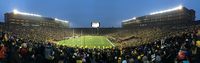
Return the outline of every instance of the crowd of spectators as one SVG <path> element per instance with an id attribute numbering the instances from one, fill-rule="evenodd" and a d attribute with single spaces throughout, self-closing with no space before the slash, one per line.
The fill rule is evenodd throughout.
<path id="1" fill-rule="evenodd" d="M 71 37 L 72 35 L 72 31 L 67 29 L 63 29 L 57 28 L 59 29 L 55 28 L 41 27 L 19 27 L 15 28 L 11 28 L 8 32 L 8 33 L 13 34 L 15 34 L 17 37 L 25 39 L 30 39 L 34 41 L 43 41 L 50 40 L 57 41 L 62 40 L 66 37 Z"/>
<path id="2" fill-rule="evenodd" d="M 157 27 L 147 28 L 149 27 L 141 28 L 136 28 L 132 29 L 131 27 L 131 29 L 129 28 L 122 30 L 119 31 L 114 33 L 111 33 L 107 35 L 109 39 L 110 40 L 115 43 L 118 44 L 119 47 L 121 44 L 125 45 L 129 47 L 129 46 L 146 44 L 150 43 L 154 41 L 156 41 L 165 37 L 175 36 L 179 36 L 183 34 L 183 33 L 192 32 L 192 30 L 196 30 L 194 29 L 199 27 L 191 26 L 182 26 L 178 27 L 168 26 L 165 26 L 161 27 Z"/>
<path id="3" fill-rule="evenodd" d="M 33 41 L 28 39 L 24 39 L 18 38 L 18 36 L 14 34 L 5 33 L 1 33 L 0 44 L 0 63 L 75 63 L 79 62 L 86 63 L 168 63 L 179 62 L 177 63 L 186 62 L 193 62 L 194 55 L 197 55 L 198 51 L 199 48 L 195 46 L 196 39 L 197 37 L 195 33 L 183 33 L 182 35 L 174 36 L 168 36 L 162 39 L 146 44 L 138 45 L 139 46 L 123 47 L 124 48 L 117 47 L 105 49 L 100 49 L 94 48 L 94 49 L 70 47 L 57 45 L 54 43 Z M 195 48 L 196 52 L 193 51 Z"/>
<path id="4" fill-rule="evenodd" d="M 82 63 L 136 63 L 175 63 L 173 62 L 181 63 L 183 62 L 198 63 L 199 54 L 199 49 L 200 48 L 195 45 L 197 38 L 196 32 L 189 32 L 194 29 L 188 29 L 186 30 L 182 28 L 173 30 L 159 28 L 153 27 L 155 28 L 137 29 L 125 29 L 115 33 L 107 34 L 107 36 L 111 39 L 109 40 L 114 40 L 111 42 L 119 42 L 120 46 L 111 48 L 99 49 L 98 48 L 90 49 L 87 48 L 69 47 L 55 44 L 46 40 L 53 40 L 51 41 L 61 40 L 65 38 L 66 37 L 70 37 L 74 34 L 72 30 L 61 29 L 41 28 L 40 27 L 34 28 L 25 27 L 23 28 L 18 28 L 12 29 L 7 32 L 2 32 L 0 35 L 0 63 Z"/>

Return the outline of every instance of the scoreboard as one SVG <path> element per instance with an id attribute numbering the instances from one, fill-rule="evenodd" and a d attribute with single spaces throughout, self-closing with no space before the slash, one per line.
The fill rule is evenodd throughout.
<path id="1" fill-rule="evenodd" d="M 94 21 L 96 22 L 92 22 L 91 25 L 92 28 L 99 28 L 100 26 L 100 22 Z"/>

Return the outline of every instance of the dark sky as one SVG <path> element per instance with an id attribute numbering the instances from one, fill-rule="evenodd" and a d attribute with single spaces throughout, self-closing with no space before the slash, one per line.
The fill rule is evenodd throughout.
<path id="1" fill-rule="evenodd" d="M 67 20 L 69 21 L 71 26 L 74 27 L 89 27 L 91 26 L 91 22 L 96 20 L 101 22 L 101 27 L 120 27 L 121 25 L 121 21 L 124 20 L 134 17 L 140 16 L 147 15 L 152 12 L 163 10 L 176 7 L 177 6 L 182 5 L 190 9 L 194 9 L 196 11 L 196 15 L 197 19 L 200 19 L 200 0 L 0 0 L 0 21 L 4 21 L 4 17 L 3 14 L 7 12 L 10 12 L 14 9 L 16 9 L 20 11 L 34 13 L 39 14 L 46 17 L 54 17 L 62 19 Z"/>

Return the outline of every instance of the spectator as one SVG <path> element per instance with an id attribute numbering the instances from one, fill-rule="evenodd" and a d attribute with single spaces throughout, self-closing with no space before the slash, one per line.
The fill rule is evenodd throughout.
<path id="1" fill-rule="evenodd" d="M 149 63 L 149 61 L 147 55 L 145 54 L 142 58 L 142 62 L 145 63 Z"/>
<path id="2" fill-rule="evenodd" d="M 25 63 L 28 62 L 29 59 L 28 58 L 29 51 L 28 50 L 27 43 L 23 43 L 20 48 L 19 50 L 20 60 L 21 58 L 21 63 Z"/>
<path id="3" fill-rule="evenodd" d="M 45 48 L 45 52 L 44 50 L 45 55 L 46 63 L 52 63 L 54 58 L 53 54 L 54 56 L 54 52 L 50 43 L 48 43 Z"/>
<path id="4" fill-rule="evenodd" d="M 6 58 L 6 50 L 7 52 L 6 48 L 2 42 L 0 42 L 0 63 L 4 63 Z"/>

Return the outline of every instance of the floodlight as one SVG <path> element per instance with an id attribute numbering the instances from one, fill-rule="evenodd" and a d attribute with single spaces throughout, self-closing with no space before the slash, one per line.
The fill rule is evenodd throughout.
<path id="1" fill-rule="evenodd" d="M 164 13 L 177 10 L 180 10 L 184 7 L 182 5 L 178 5 L 180 6 L 170 9 L 161 11 L 155 12 L 150 13 L 150 15 L 152 15 L 157 14 Z"/>
<path id="2" fill-rule="evenodd" d="M 58 21 L 68 23 L 68 21 L 59 19 L 58 18 L 54 18 L 55 21 Z"/>
<path id="3" fill-rule="evenodd" d="M 15 14 L 27 15 L 32 16 L 43 17 L 41 15 L 28 13 L 18 11 L 17 9 L 14 9 L 13 12 Z"/>
<path id="4" fill-rule="evenodd" d="M 17 8 L 16 10 L 15 8 L 13 11 L 14 14 L 17 14 L 18 12 Z"/>
<path id="5" fill-rule="evenodd" d="M 133 18 L 121 21 L 123 22 L 127 22 L 132 20 L 136 20 L 136 17 L 133 17 Z"/>

